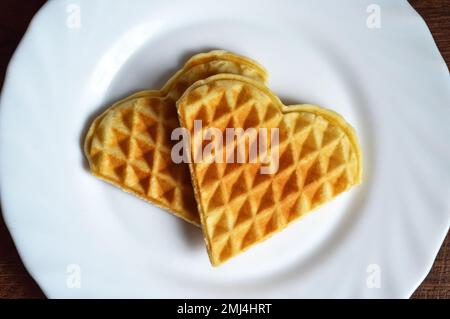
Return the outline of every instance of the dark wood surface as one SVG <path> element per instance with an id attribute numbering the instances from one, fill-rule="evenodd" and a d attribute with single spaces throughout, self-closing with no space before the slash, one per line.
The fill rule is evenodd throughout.
<path id="1" fill-rule="evenodd" d="M 27 272 L 22 263 L 1 215 L 0 216 L 0 298 L 44 298 L 45 296 L 38 286 Z M 30 20 L 34 14 L 45 2 L 41 0 L 28 0 L 24 1 L 10 0 L 1 0 L 0 5 L 0 86 L 2 86 L 7 65 L 13 53 L 25 31 Z M 410 2 L 422 16 L 431 30 L 440 50 L 448 66 L 450 62 L 450 0 L 411 0 Z M 442 246 L 431 271 L 425 280 L 413 295 L 413 298 L 450 298 L 450 235 L 446 239 Z"/>

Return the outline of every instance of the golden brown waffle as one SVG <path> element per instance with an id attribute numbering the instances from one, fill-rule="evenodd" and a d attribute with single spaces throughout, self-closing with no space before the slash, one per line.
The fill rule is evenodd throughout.
<path id="1" fill-rule="evenodd" d="M 174 143 L 171 139 L 172 130 L 179 126 L 175 102 L 190 85 L 196 81 L 218 73 L 239 74 L 262 82 L 266 82 L 267 74 L 263 67 L 250 59 L 227 52 L 218 50 L 196 55 L 187 61 L 183 68 L 174 75 L 161 90 L 142 91 L 116 103 L 94 120 L 86 136 L 84 149 L 92 174 L 126 191 L 161 207 L 194 224 L 199 224 L 199 217 L 191 183 L 187 164 L 175 164 L 171 159 L 171 149 Z"/>
<path id="2" fill-rule="evenodd" d="M 218 265 L 284 228 L 290 223 L 333 198 L 361 181 L 361 155 L 355 132 L 351 126 L 337 113 L 312 105 L 285 106 L 264 85 L 240 76 L 226 75 L 217 75 L 197 82 L 189 88 L 179 100 L 177 106 L 181 125 L 189 130 L 193 137 L 191 143 L 202 138 L 201 134 L 194 135 L 194 120 L 202 120 L 202 133 L 211 128 L 218 128 L 222 133 L 227 128 L 279 128 L 279 170 L 273 174 L 260 174 L 261 160 L 256 163 L 248 163 L 249 144 L 245 143 L 247 163 L 223 163 L 209 162 L 204 158 L 202 162 L 190 163 L 191 175 L 198 204 L 203 231 L 210 259 L 213 265 Z M 226 148 L 236 149 L 237 144 L 246 141 L 241 139 L 222 148 L 223 153 Z M 191 156 L 195 153 L 192 147 Z"/>

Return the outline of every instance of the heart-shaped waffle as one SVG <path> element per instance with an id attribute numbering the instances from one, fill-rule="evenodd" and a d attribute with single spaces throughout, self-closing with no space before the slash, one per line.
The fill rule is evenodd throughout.
<path id="1" fill-rule="evenodd" d="M 197 54 L 187 61 L 183 68 L 174 75 L 161 90 L 142 91 L 116 103 L 93 121 L 87 134 L 84 149 L 92 174 L 122 189 L 163 208 L 192 223 L 199 225 L 199 218 L 187 164 L 175 164 L 171 158 L 171 150 L 174 143 L 171 139 L 171 132 L 179 126 L 176 110 L 176 101 L 190 85 L 196 81 L 218 73 L 226 73 L 242 75 L 265 83 L 267 76 L 266 70 L 253 60 L 224 51 L 216 50 L 208 53 Z"/>
<path id="2" fill-rule="evenodd" d="M 338 114 L 317 106 L 309 105 L 284 106 L 276 96 L 265 86 L 245 77 L 229 75 L 217 75 L 194 83 L 177 102 L 180 124 L 190 132 L 191 140 L 190 157 L 198 160 L 190 162 L 191 175 L 198 204 L 203 232 L 212 265 L 218 265 L 284 228 L 293 221 L 330 200 L 361 181 L 361 154 L 354 129 Z M 210 128 L 225 134 L 226 128 L 257 129 L 252 142 L 236 139 L 210 154 L 219 155 L 219 162 L 206 158 L 198 161 L 199 148 L 193 145 L 195 141 L 204 140 L 204 135 Z M 260 128 L 270 130 L 278 127 L 279 143 L 270 145 L 273 149 L 268 154 L 277 149 L 278 159 L 272 158 L 272 165 L 277 159 L 279 169 L 271 174 L 262 174 L 262 157 L 255 163 L 249 162 L 249 145 L 257 140 Z M 244 144 L 247 163 L 230 163 L 227 149 L 236 149 Z M 201 120 L 201 130 L 195 131 L 194 120 Z"/>

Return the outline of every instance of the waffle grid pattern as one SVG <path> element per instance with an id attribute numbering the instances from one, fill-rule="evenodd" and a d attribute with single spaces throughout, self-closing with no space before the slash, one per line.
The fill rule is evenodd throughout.
<path id="1" fill-rule="evenodd" d="M 145 91 L 134 95 L 112 106 L 94 121 L 86 138 L 85 145 L 85 151 L 93 174 L 123 189 L 165 209 L 186 220 L 195 224 L 200 225 L 197 207 L 190 178 L 188 164 L 174 164 L 169 154 L 174 143 L 170 138 L 173 129 L 179 127 L 178 116 L 176 110 L 176 101 L 193 82 L 219 73 L 236 74 L 248 77 L 256 81 L 265 82 L 267 75 L 263 69 L 239 56 L 221 51 L 213 51 L 206 54 L 200 54 L 191 58 L 179 72 L 170 79 L 161 91 Z"/>
<path id="2" fill-rule="evenodd" d="M 332 124 L 319 115 L 308 112 L 291 112 L 283 114 L 270 97 L 248 85 L 229 81 L 216 81 L 192 90 L 179 104 L 179 112 L 186 127 L 193 133 L 193 120 L 202 120 L 204 133 L 209 128 L 218 128 L 223 132 L 228 128 L 279 128 L 280 141 L 279 146 L 279 168 L 276 174 L 261 174 L 259 170 L 261 163 L 209 163 L 205 161 L 194 164 L 194 181 L 197 187 L 204 216 L 203 226 L 208 240 L 211 260 L 213 264 L 217 265 L 284 228 L 291 222 L 311 210 L 328 201 L 354 184 L 357 178 L 357 157 L 348 138 L 342 129 Z M 235 140 L 231 148 L 236 149 L 238 144 L 245 141 Z"/>
<path id="3" fill-rule="evenodd" d="M 91 143 L 90 154 L 92 165 L 91 169 L 97 175 L 143 198 L 148 199 L 181 214 L 190 214 L 186 217 L 193 220 L 198 220 L 198 215 L 187 164 L 175 164 L 171 158 L 171 148 L 174 143 L 170 138 L 172 130 L 178 127 L 178 123 L 173 103 L 170 99 L 163 99 L 156 97 L 140 98 L 129 101 L 104 118 L 96 131 Z"/>

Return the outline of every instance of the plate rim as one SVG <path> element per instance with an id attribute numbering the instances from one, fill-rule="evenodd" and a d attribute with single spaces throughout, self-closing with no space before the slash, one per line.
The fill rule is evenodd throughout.
<path id="1" fill-rule="evenodd" d="M 18 57 L 23 54 L 23 46 L 30 38 L 32 29 L 39 27 L 38 20 L 43 16 L 47 15 L 50 6 L 54 5 L 55 1 L 48 1 L 41 7 L 31 20 L 24 34 L 12 56 L 8 64 L 5 74 L 4 82 L 0 97 L 0 115 L 5 107 L 4 98 L 4 92 L 8 90 L 10 85 L 10 75 L 16 67 Z M 51 296 L 50 291 L 47 291 L 47 286 L 41 283 L 42 278 L 36 272 L 37 270 L 28 261 L 21 248 L 23 240 L 10 222 L 9 214 L 2 204 L 2 211 L 1 211 L 5 224 L 12 238 L 25 268 L 31 276 L 38 284 L 46 296 Z M 427 262 L 426 270 L 418 281 L 407 294 L 407 298 L 411 296 L 427 276 L 432 268 L 436 257 L 445 239 L 448 234 L 448 230 L 450 226 L 450 219 L 448 219 L 447 228 L 447 232 L 440 236 L 441 238 L 439 242 L 435 242 L 435 246 L 432 250 L 433 260 Z M 430 36 L 435 47 L 448 71 L 448 68 L 442 55 L 438 48 L 428 27 L 425 21 L 421 16 L 408 1 L 405 1 L 415 14 L 421 21 Z M 0 198 L 1 202 L 4 202 L 3 190 L 5 181 L 4 183 L 0 177 L 0 183 L 3 187 L 0 187 Z M 4 148 L 0 145 L 0 151 Z M 0 125 L 0 135 L 2 130 Z"/>

